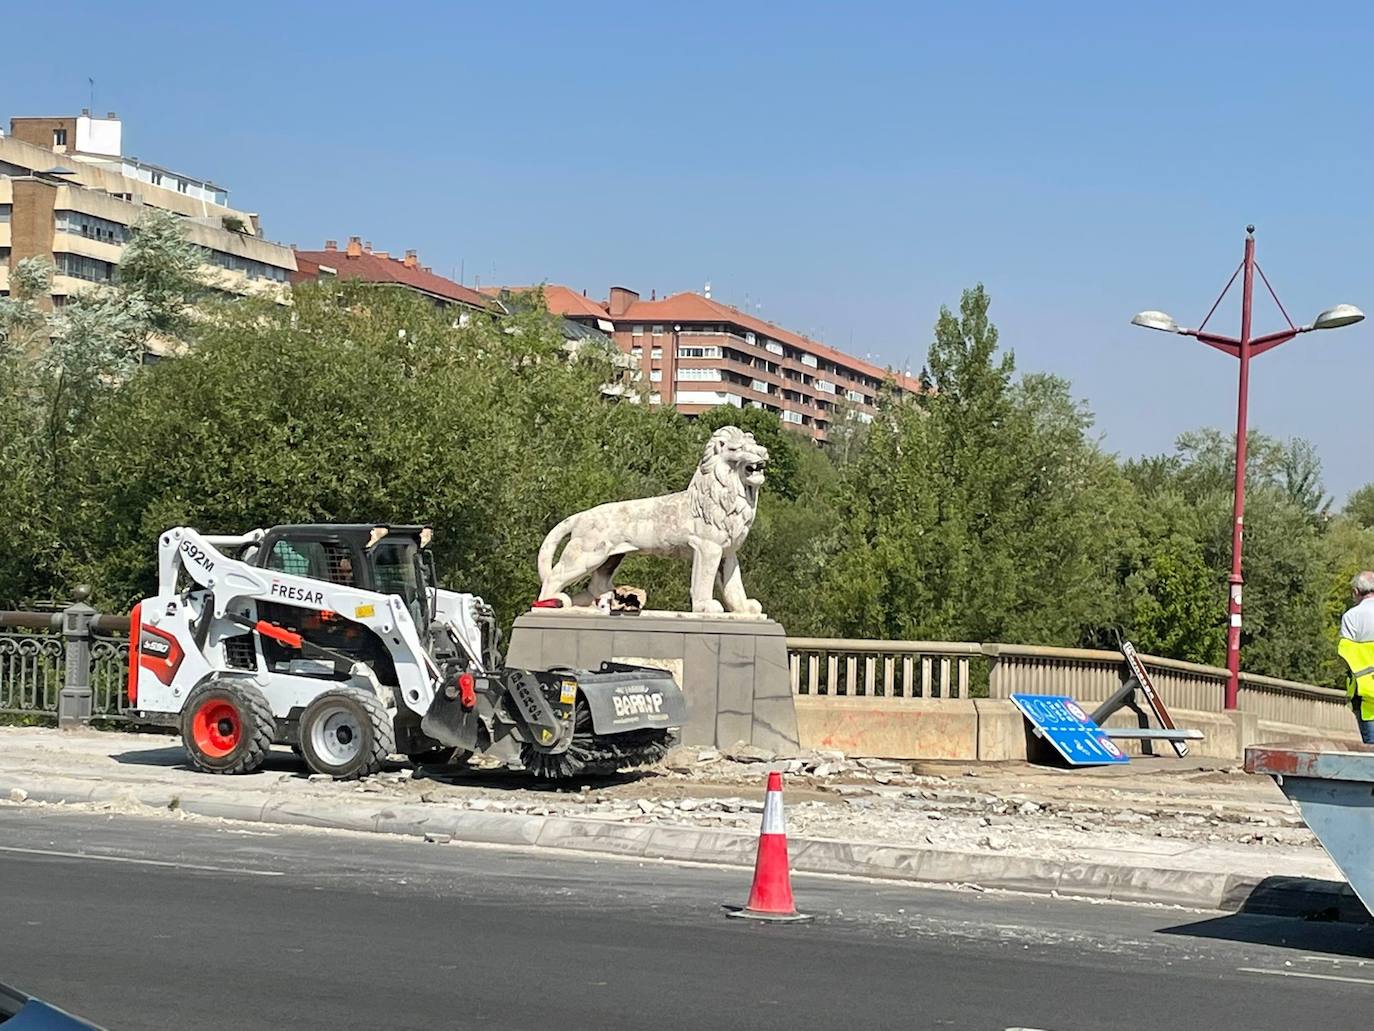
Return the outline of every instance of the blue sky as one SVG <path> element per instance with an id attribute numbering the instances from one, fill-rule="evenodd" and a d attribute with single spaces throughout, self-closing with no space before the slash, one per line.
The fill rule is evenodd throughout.
<path id="1" fill-rule="evenodd" d="M 233 204 L 262 213 L 269 236 L 304 246 L 357 234 L 396 254 L 412 246 L 438 271 L 488 282 L 560 281 L 602 297 L 611 282 L 661 294 L 713 283 L 714 296 L 888 365 L 920 367 L 939 306 L 980 280 L 989 288 L 1002 337 L 1022 368 L 1063 374 L 1094 410 L 1106 448 L 1127 455 L 1165 451 L 1183 429 L 1234 425 L 1235 361 L 1191 341 L 1129 327 L 1134 311 L 1156 306 L 1196 325 L 1240 259 L 1246 222 L 1258 225 L 1258 258 L 1296 321 L 1340 300 L 1374 310 L 1369 241 L 1374 224 L 1369 57 L 1374 18 L 1362 5 L 1249 3 L 487 4 L 238 3 L 229 6 L 137 3 L 10 4 L 1 23 L 7 37 L 2 115 L 71 113 L 88 104 L 86 76 L 96 78 L 96 107 L 124 117 L 126 152 L 227 184 Z M 1374 320 L 1350 329 L 1310 335 L 1260 358 L 1252 373 L 1252 428 L 1315 441 L 1336 499 L 1373 477 L 1368 399 L 1374 382 Z M 1276 310 L 1258 306 L 1256 333 L 1281 326 Z M 1236 332 L 1236 306 L 1220 310 L 1213 325 Z"/>

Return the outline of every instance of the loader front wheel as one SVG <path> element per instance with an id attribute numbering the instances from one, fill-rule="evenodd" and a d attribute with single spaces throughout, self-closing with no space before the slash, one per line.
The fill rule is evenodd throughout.
<path id="1" fill-rule="evenodd" d="M 375 695 L 357 688 L 339 688 L 320 695 L 304 710 L 299 720 L 299 738 L 303 756 L 311 770 L 343 781 L 377 773 L 395 748 L 392 717 Z"/>
<path id="2" fill-rule="evenodd" d="M 260 690 L 253 683 L 217 678 L 205 682 L 193 690 L 182 713 L 180 729 L 184 745 L 192 764 L 202 771 L 223 774 L 249 773 L 259 768 L 269 754 L 276 724 L 270 705 Z"/>

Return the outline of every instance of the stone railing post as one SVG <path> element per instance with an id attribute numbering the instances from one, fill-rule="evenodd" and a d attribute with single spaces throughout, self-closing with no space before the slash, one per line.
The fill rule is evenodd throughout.
<path id="1" fill-rule="evenodd" d="M 98 613 L 86 601 L 92 592 L 89 586 L 79 584 L 73 593 L 74 602 L 62 611 L 62 631 L 65 647 L 65 672 L 64 683 L 59 695 L 58 724 L 60 728 L 68 729 L 88 725 L 92 711 L 91 663 L 91 623 Z"/>
<path id="2" fill-rule="evenodd" d="M 1007 689 L 1008 685 L 1003 683 L 1007 672 L 1000 657 L 1000 650 L 997 643 L 982 643 L 980 650 L 987 659 L 989 664 L 988 695 L 990 699 L 1007 698 L 1011 692 Z"/>

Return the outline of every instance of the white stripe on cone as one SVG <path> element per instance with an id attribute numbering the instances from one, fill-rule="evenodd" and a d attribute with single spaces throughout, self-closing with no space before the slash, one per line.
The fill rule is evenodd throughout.
<path id="1" fill-rule="evenodd" d="M 769 791 L 766 795 L 760 834 L 767 835 L 773 834 L 780 835 L 785 834 L 785 823 L 781 792 Z"/>

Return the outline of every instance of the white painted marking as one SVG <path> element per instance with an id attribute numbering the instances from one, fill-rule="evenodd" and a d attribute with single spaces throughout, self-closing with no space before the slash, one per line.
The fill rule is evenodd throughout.
<path id="1" fill-rule="evenodd" d="M 1374 985 L 1374 979 L 1350 977 L 1290 970 L 1282 970 L 1246 967 L 1248 968 L 1237 968 L 1239 972 L 1267 975 L 1293 977 L 1359 984 Z"/>
<path id="2" fill-rule="evenodd" d="M 211 872 L 242 874 L 256 876 L 283 876 L 285 871 L 275 871 L 225 867 L 136 858 L 8 846 L 0 846 L 0 852 L 130 864 Z"/>

